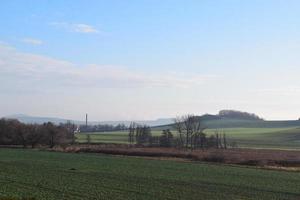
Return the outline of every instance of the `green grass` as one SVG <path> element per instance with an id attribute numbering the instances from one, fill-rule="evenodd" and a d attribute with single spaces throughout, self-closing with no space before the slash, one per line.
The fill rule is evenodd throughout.
<path id="1" fill-rule="evenodd" d="M 293 149 L 300 149 L 300 129 L 295 127 L 286 127 L 282 128 L 229 128 L 219 129 L 224 131 L 228 139 L 229 143 L 233 142 L 237 143 L 238 147 L 260 148 Z M 117 131 L 119 132 L 90 133 L 92 143 L 127 143 L 128 139 L 127 137 L 128 131 Z M 77 135 L 77 142 L 86 142 L 87 137 L 85 133 L 81 133 Z M 206 132 L 209 135 L 214 134 L 215 129 L 207 129 Z M 155 130 L 151 134 L 157 136 L 161 134 L 161 131 Z M 176 132 L 172 132 L 176 135 Z"/>
<path id="2" fill-rule="evenodd" d="M 236 128 L 240 127 L 247 128 L 278 128 L 287 127 L 285 128 L 294 127 L 299 127 L 300 125 L 300 120 L 284 120 L 280 121 L 280 120 L 275 121 L 261 120 L 248 120 L 240 119 L 222 118 L 224 119 L 219 119 L 203 120 L 201 124 L 210 129 L 219 128 Z M 174 127 L 170 124 L 168 125 L 164 125 L 153 127 L 153 129 L 158 130 L 169 129 L 173 129 Z"/>
<path id="3" fill-rule="evenodd" d="M 300 128 L 292 128 L 235 128 L 223 129 L 227 136 L 229 141 L 235 141 L 239 147 L 260 148 L 264 148 L 287 149 L 300 149 Z M 214 130 L 207 130 L 208 134 L 213 134 Z"/>
<path id="4" fill-rule="evenodd" d="M 114 132 L 105 132 L 81 133 L 76 135 L 77 141 L 82 143 L 87 142 L 87 134 L 89 134 L 92 143 L 127 143 L 128 139 L 128 132 L 126 131 L 118 131 Z"/>
<path id="5" fill-rule="evenodd" d="M 255 199 L 268 200 L 299 199 L 300 195 L 300 173 L 266 170 L 250 168 L 217 165 L 194 163 L 188 163 L 171 161 L 149 160 L 141 158 L 119 157 L 90 154 L 73 154 L 49 152 L 44 152 L 33 150 L 0 149 L 0 199 L 8 197 L 18 198 L 25 197 L 32 197 L 45 200 L 70 199 L 74 200 L 79 199 L 112 199 L 116 200 L 121 199 L 139 200 L 148 199 L 187 199 L 191 200 L 222 199 L 241 199 L 246 200 Z"/>

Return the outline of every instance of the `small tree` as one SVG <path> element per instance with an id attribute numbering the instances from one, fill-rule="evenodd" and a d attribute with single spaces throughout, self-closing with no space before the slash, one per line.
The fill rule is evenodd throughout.
<path id="1" fill-rule="evenodd" d="M 70 142 L 68 136 L 68 132 L 64 127 L 60 126 L 55 126 L 53 123 L 49 122 L 44 124 L 43 125 L 43 134 L 45 135 L 45 139 L 44 139 L 46 144 L 48 144 L 50 148 L 52 148 L 57 144 L 69 143 Z"/>
<path id="2" fill-rule="evenodd" d="M 68 139 L 72 145 L 73 144 L 74 144 L 76 139 L 75 134 L 77 128 L 75 124 L 68 120 L 67 123 L 63 124 L 60 125 L 65 129 L 66 129 L 66 139 Z"/>
<path id="3" fill-rule="evenodd" d="M 2 119 L 0 123 L 1 124 L 0 135 L 1 143 L 6 145 L 17 144 L 21 144 L 22 142 L 21 136 L 24 135 L 22 134 L 24 133 L 19 131 L 22 124 L 17 120 L 11 119 Z M 20 134 L 20 138 L 19 136 Z"/>
<path id="4" fill-rule="evenodd" d="M 207 142 L 207 147 L 210 148 L 216 148 L 217 146 L 217 141 L 216 143 L 217 140 L 215 135 L 210 135 L 212 136 L 208 137 Z"/>
<path id="5" fill-rule="evenodd" d="M 136 124 L 133 122 L 131 122 L 129 127 L 128 130 L 129 130 L 128 135 L 128 140 L 129 144 L 133 144 L 134 143 L 134 139 L 136 130 Z"/>
<path id="6" fill-rule="evenodd" d="M 42 134 L 41 127 L 38 125 L 34 124 L 32 125 L 28 125 L 28 129 L 29 133 L 27 135 L 27 141 L 30 146 L 31 144 L 31 148 L 34 148 L 37 144 L 42 143 L 42 142 L 44 135 Z"/>
<path id="7" fill-rule="evenodd" d="M 27 145 L 27 136 L 29 133 L 28 126 L 27 126 L 24 124 L 20 123 L 16 123 L 14 129 L 15 127 L 13 138 L 13 142 L 16 144 L 20 144 L 25 148 Z"/>
<path id="8" fill-rule="evenodd" d="M 227 142 L 226 135 L 227 134 L 223 133 L 223 143 L 224 149 L 227 149 Z"/>
<path id="9" fill-rule="evenodd" d="M 91 143 L 91 139 L 90 134 L 86 134 L 86 141 L 89 145 Z"/>
<path id="10" fill-rule="evenodd" d="M 150 127 L 145 125 L 146 126 L 137 126 L 135 130 L 136 130 L 135 132 L 136 140 L 137 144 L 144 144 L 149 143 L 152 135 L 151 133 L 151 129 Z"/>
<path id="11" fill-rule="evenodd" d="M 162 134 L 159 139 L 160 145 L 160 146 L 165 147 L 171 147 L 172 145 L 173 139 L 173 135 L 169 129 L 165 130 L 163 130 Z"/>
<path id="12" fill-rule="evenodd" d="M 216 142 L 216 148 L 220 148 L 227 149 L 227 141 L 225 132 L 222 130 L 215 129 L 217 130 L 215 130 Z"/>

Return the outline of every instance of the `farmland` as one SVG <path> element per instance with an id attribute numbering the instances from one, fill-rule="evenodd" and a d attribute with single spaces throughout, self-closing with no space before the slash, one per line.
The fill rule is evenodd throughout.
<path id="1" fill-rule="evenodd" d="M 216 165 L 201 163 L 188 163 L 175 161 L 159 160 L 148 160 L 143 158 L 121 157 L 91 154 L 79 154 L 48 152 L 33 150 L 0 149 L 0 155 L 1 159 L 0 166 L 0 198 L 11 198 L 32 197 L 36 199 L 44 199 L 48 200 L 55 199 L 298 199 L 300 195 L 300 174 L 293 172 L 276 171 L 223 165 Z"/>
<path id="2" fill-rule="evenodd" d="M 283 127 L 281 128 L 225 128 L 220 130 L 225 132 L 230 143 L 235 142 L 239 147 L 256 148 L 268 148 L 291 149 L 300 149 L 300 129 L 296 127 Z M 77 135 L 77 141 L 82 143 L 86 142 L 87 136 L 85 135 L 89 134 L 91 139 L 91 143 L 127 143 L 128 140 L 127 135 L 127 131 L 118 131 L 116 132 L 109 132 L 87 133 L 81 133 Z M 207 129 L 205 132 L 209 135 L 214 134 L 215 129 Z M 161 134 L 161 130 L 154 130 L 151 134 L 157 136 Z M 175 131 L 172 132 L 176 135 Z"/>

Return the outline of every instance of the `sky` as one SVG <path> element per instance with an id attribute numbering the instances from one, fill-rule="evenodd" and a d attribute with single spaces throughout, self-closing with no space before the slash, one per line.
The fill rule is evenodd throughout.
<path id="1" fill-rule="evenodd" d="M 290 119 L 298 119 L 300 115 L 300 1 L 294 0 L 142 0 L 28 0 L 24 1 L 12 0 L 0 0 L 0 117 L 15 114 L 26 114 L 36 116 L 59 117 L 82 121 L 88 112 L 90 120 L 142 120 L 173 117 L 189 113 L 198 115 L 208 113 L 214 114 L 223 109 L 233 109 L 251 112 L 269 120 Z"/>

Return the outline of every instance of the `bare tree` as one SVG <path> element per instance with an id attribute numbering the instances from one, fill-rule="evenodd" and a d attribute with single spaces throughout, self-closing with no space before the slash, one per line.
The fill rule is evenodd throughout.
<path id="1" fill-rule="evenodd" d="M 224 149 L 227 149 L 227 144 L 226 135 L 224 131 L 223 134 L 223 143 Z"/>
<path id="2" fill-rule="evenodd" d="M 184 145 L 184 126 L 183 122 L 184 120 L 183 116 L 179 117 L 179 116 L 175 118 L 174 121 L 174 127 L 176 130 L 179 136 L 179 141 L 178 145 L 181 147 L 185 146 Z"/>
<path id="3" fill-rule="evenodd" d="M 12 144 L 19 144 L 20 140 L 17 136 L 18 136 L 19 133 L 17 133 L 19 128 L 20 128 L 21 123 L 17 120 L 13 119 L 1 119 L 0 124 L 0 134 L 1 144 L 9 145 Z"/>
<path id="4" fill-rule="evenodd" d="M 135 133 L 136 129 L 136 123 L 132 122 L 131 122 L 129 127 L 128 130 L 129 130 L 128 135 L 128 140 L 129 144 L 133 144 L 134 142 Z"/>
<path id="5" fill-rule="evenodd" d="M 77 128 L 75 124 L 68 120 L 66 123 L 62 124 L 60 124 L 61 128 L 64 128 L 66 132 L 65 131 L 66 135 L 66 139 L 68 139 L 72 145 L 73 144 L 74 144 L 76 139 L 75 134 Z"/>
<path id="6" fill-rule="evenodd" d="M 227 149 L 227 141 L 225 132 L 222 130 L 215 129 L 217 130 L 215 130 L 216 142 L 216 148 L 220 148 Z"/>
<path id="7" fill-rule="evenodd" d="M 140 125 L 137 125 L 135 129 L 135 137 L 137 144 L 143 144 L 150 143 L 151 137 L 152 136 L 151 132 L 151 128 L 149 126 L 143 125 L 145 126 Z"/>
<path id="8" fill-rule="evenodd" d="M 220 144 L 219 139 L 219 134 L 218 130 L 215 130 L 216 139 L 215 143 L 216 141 L 216 148 L 219 148 L 220 146 L 219 142 Z"/>
<path id="9" fill-rule="evenodd" d="M 173 140 L 173 136 L 172 132 L 168 129 L 167 130 L 163 130 L 162 134 L 159 138 L 159 142 L 160 146 L 165 147 L 171 147 L 172 145 Z"/>
<path id="10" fill-rule="evenodd" d="M 27 135 L 27 141 L 30 146 L 31 144 L 31 148 L 34 148 L 37 144 L 41 143 L 42 140 L 44 136 L 42 133 L 41 128 L 39 125 L 33 124 L 32 125 L 28 125 L 28 131 L 29 131 Z"/>
<path id="11" fill-rule="evenodd" d="M 197 147 L 198 142 L 199 143 L 201 144 L 201 139 L 203 140 L 205 136 L 204 132 L 202 132 L 206 129 L 204 128 L 201 122 L 201 118 L 199 116 L 189 115 L 184 115 L 186 116 L 177 117 L 174 121 L 174 126 L 178 133 L 180 138 L 181 146 L 187 148 L 193 148 Z M 202 147 L 204 143 L 202 140 L 202 145 Z"/>
<path id="12" fill-rule="evenodd" d="M 14 137 L 14 141 L 16 144 L 20 144 L 23 145 L 24 149 L 27 145 L 27 137 L 30 133 L 30 131 L 29 127 L 24 124 L 20 123 L 16 123 L 14 134 L 16 134 L 12 137 Z"/>
<path id="13" fill-rule="evenodd" d="M 86 134 L 86 141 L 89 145 L 91 143 L 91 139 L 90 134 Z"/>
<path id="14" fill-rule="evenodd" d="M 43 125 L 43 131 L 45 135 L 45 142 L 51 147 L 49 148 L 53 148 L 56 144 L 69 143 L 67 135 L 68 135 L 68 133 L 66 129 L 64 127 L 60 126 L 55 126 L 53 123 L 49 122 L 44 124 Z"/>
<path id="15" fill-rule="evenodd" d="M 5 128 L 6 130 L 6 120 L 4 119 L 0 119 L 0 144 L 5 144 L 6 140 L 5 142 L 6 138 L 6 133 L 5 135 L 6 131 Z"/>
<path id="16" fill-rule="evenodd" d="M 61 125 L 58 126 L 51 123 L 44 123 L 43 125 L 31 124 L 26 124 L 22 123 L 17 120 L 9 119 L 0 119 L 0 144 L 11 145 L 23 145 L 23 147 L 27 147 L 29 144 L 33 149 L 37 144 L 44 145 L 48 145 L 52 148 L 55 144 L 63 144 L 70 143 L 74 136 L 74 132 L 67 128 L 67 126 Z"/>

